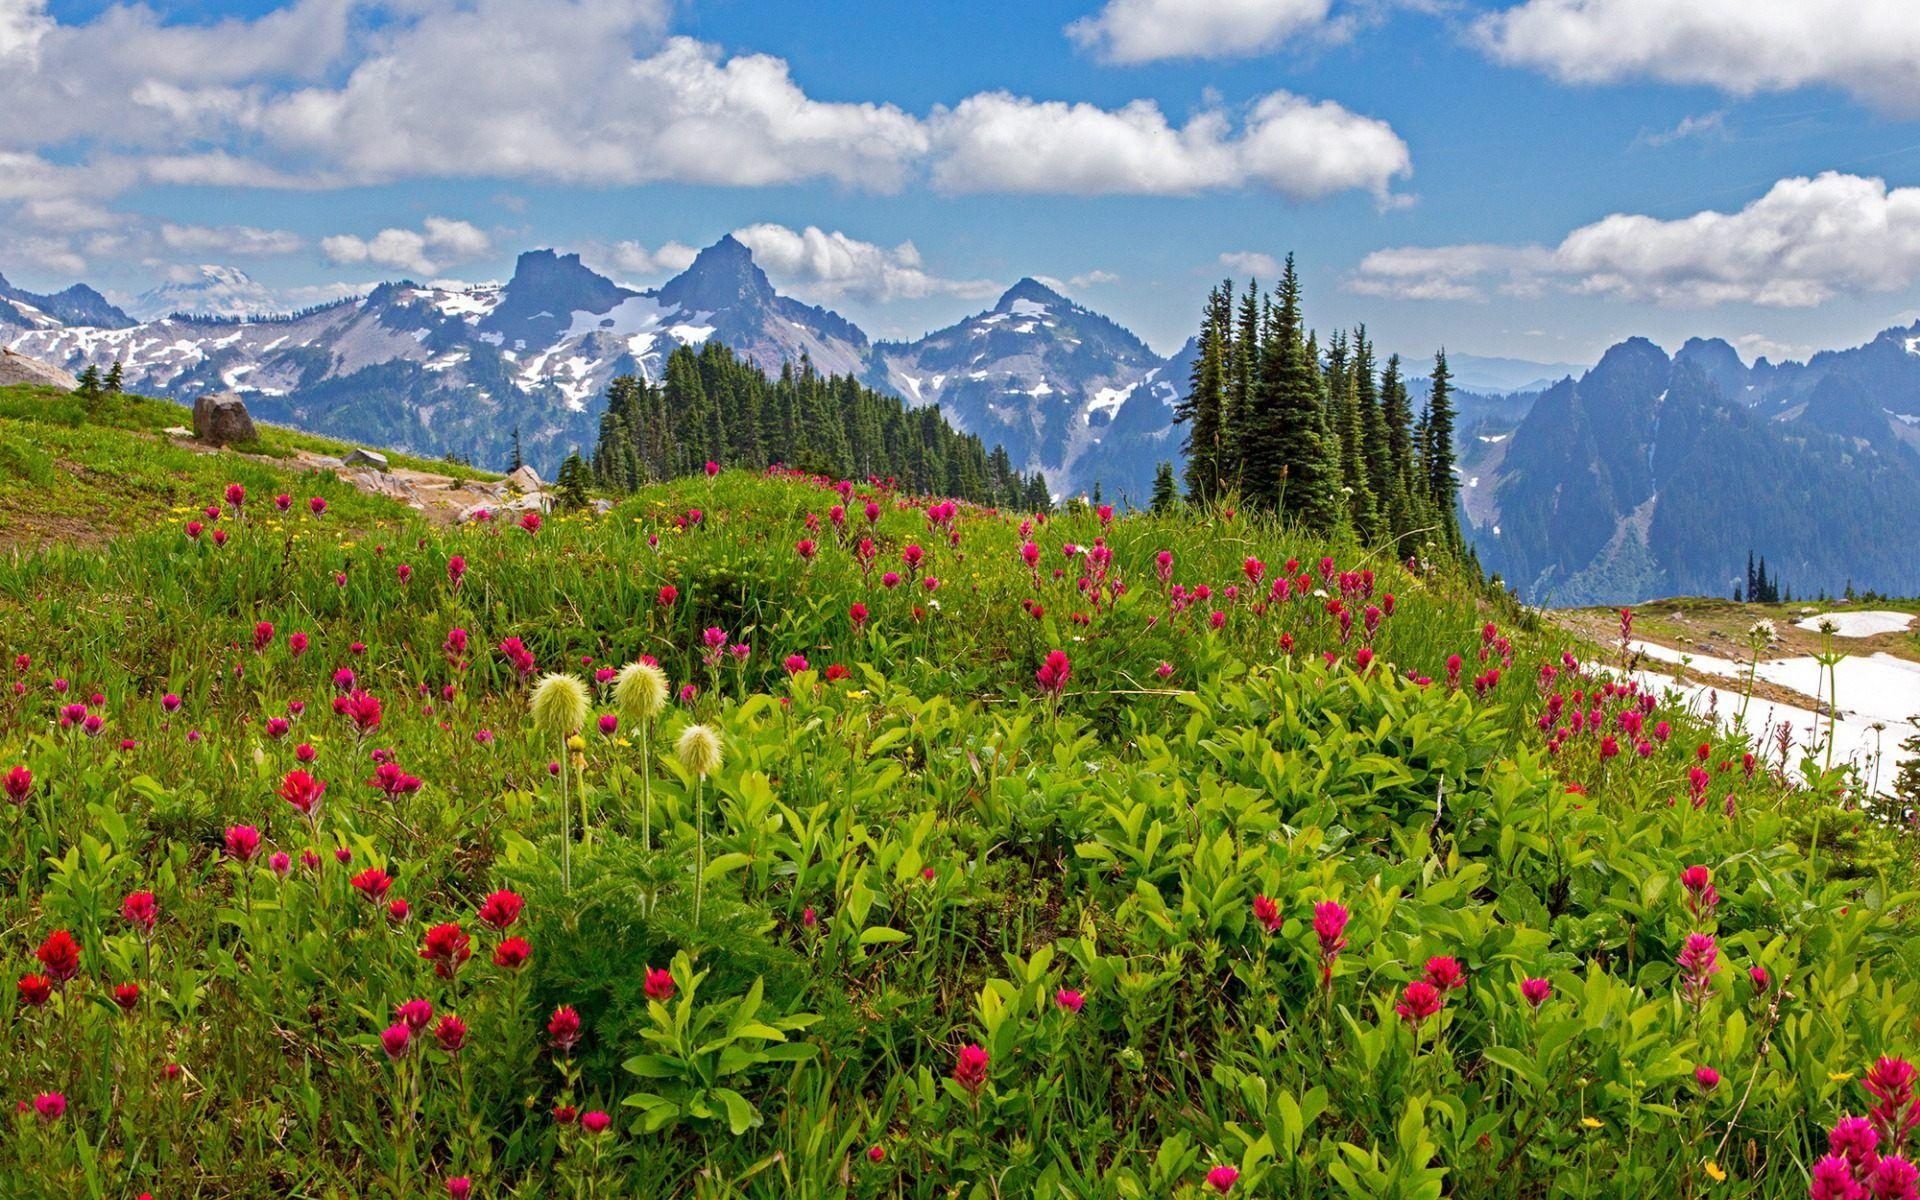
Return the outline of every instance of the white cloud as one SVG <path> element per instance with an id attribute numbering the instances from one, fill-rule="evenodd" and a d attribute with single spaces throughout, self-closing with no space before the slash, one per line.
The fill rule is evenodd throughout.
<path id="1" fill-rule="evenodd" d="M 1247 56 L 1271 50 L 1295 35 L 1328 36 L 1331 0 L 1110 0 L 1098 14 L 1075 21 L 1066 28 L 1070 37 L 1109 62 L 1131 64 L 1167 59 Z"/>
<path id="2" fill-rule="evenodd" d="M 1883 180 L 1829 172 L 1817 176 L 1782 179 L 1762 196 L 1736 212 L 1705 211 L 1676 220 L 1618 213 L 1572 231 L 1554 248 L 1481 244 L 1383 250 L 1368 254 L 1346 286 L 1356 292 L 1400 299 L 1484 300 L 1490 285 L 1509 294 L 1528 295 L 1546 288 L 1675 307 L 1705 308 L 1729 302 L 1774 307 L 1812 307 L 1843 293 L 1891 292 L 1920 283 L 1920 187 L 1889 189 Z"/>
<path id="3" fill-rule="evenodd" d="M 1744 360 L 1751 362 L 1761 357 L 1765 357 L 1777 362 L 1789 360 L 1803 361 L 1814 352 L 1814 347 L 1805 344 L 1780 341 L 1759 333 L 1748 333 L 1732 338 L 1731 342 Z"/>
<path id="4" fill-rule="evenodd" d="M 1726 113 L 1724 109 L 1700 115 L 1688 115 L 1670 129 L 1642 134 L 1635 142 L 1639 144 L 1658 147 L 1685 140 L 1698 139 L 1724 139 L 1727 135 L 1725 124 Z"/>
<path id="5" fill-rule="evenodd" d="M 1385 122 L 1357 115 L 1331 101 L 1315 102 L 1281 91 L 1258 100 L 1237 132 L 1227 113 L 1217 107 L 1204 110 L 1176 129 L 1153 101 L 1139 100 L 1112 111 L 1081 102 L 1037 101 L 997 91 L 969 97 L 950 110 L 937 110 L 931 121 L 936 155 L 932 181 L 941 189 L 955 193 L 995 191 L 1048 193 L 1185 195 L 1218 188 L 1259 186 L 1297 200 L 1318 199 L 1342 190 L 1365 189 L 1387 203 L 1392 181 L 1412 173 L 1408 147 Z"/>
<path id="6" fill-rule="evenodd" d="M 249 226 L 225 226 L 217 227 L 163 223 L 159 231 L 162 242 L 169 250 L 198 254 L 214 253 L 225 256 L 248 257 L 266 257 L 293 254 L 305 248 L 306 240 L 291 231 L 263 229 Z"/>
<path id="7" fill-rule="evenodd" d="M 1920 112 L 1920 15 L 1909 0 L 1585 0 L 1530 0 L 1482 18 L 1474 26 L 1476 38 L 1498 62 L 1538 69 L 1564 82 L 1592 84 L 1644 78 L 1682 85 L 1709 85 L 1737 95 L 1824 85 L 1842 89 L 1874 105 L 1902 113 Z"/>
<path id="8" fill-rule="evenodd" d="M 778 224 L 762 223 L 735 230 L 735 236 L 753 252 L 756 262 L 772 277 L 814 297 L 828 299 L 844 296 L 875 302 L 923 298 L 935 295 L 984 296 L 999 290 L 992 281 L 944 279 L 927 271 L 915 246 L 909 241 L 890 249 L 834 231 L 829 233 L 811 225 L 800 232 Z"/>
<path id="9" fill-rule="evenodd" d="M 260 112 L 258 127 L 278 146 L 337 165 L 356 180 L 386 180 L 422 175 L 538 178 L 546 182 L 632 184 L 665 181 L 756 187 L 818 178 L 883 190 L 899 187 L 927 144 L 921 122 L 890 104 L 816 102 L 793 81 L 784 60 L 754 53 L 723 60 L 718 47 L 674 37 L 653 55 L 636 59 L 626 47 L 649 22 L 648 6 L 617 0 L 480 0 L 470 9 L 441 8 L 388 38 L 338 88 L 306 88 L 273 100 Z"/>
<path id="10" fill-rule="evenodd" d="M 368 239 L 342 234 L 321 239 L 320 248 L 327 260 L 337 265 L 373 264 L 425 276 L 433 275 L 445 266 L 479 257 L 491 250 L 491 237 L 468 222 L 429 216 L 420 231 L 395 228 L 384 229 Z"/>
<path id="11" fill-rule="evenodd" d="M 1277 278 L 1282 272 L 1282 263 L 1270 254 L 1254 251 L 1223 252 L 1218 256 L 1217 264 L 1236 274 L 1244 273 L 1256 279 L 1264 277 L 1270 279 Z"/>
<path id="12" fill-rule="evenodd" d="M 612 245 L 583 252 L 583 257 L 610 267 L 616 273 L 631 278 L 648 279 L 680 272 L 690 266 L 698 252 L 696 248 L 671 240 L 651 251 L 637 241 L 625 240 Z"/>
<path id="13" fill-rule="evenodd" d="M 1121 277 L 1116 273 L 1102 269 L 1095 269 L 1071 276 L 1067 282 L 1071 288 L 1076 289 L 1106 285 L 1118 282 Z"/>

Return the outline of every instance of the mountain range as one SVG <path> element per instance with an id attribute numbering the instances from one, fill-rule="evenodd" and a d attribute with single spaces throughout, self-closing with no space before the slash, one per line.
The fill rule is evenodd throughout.
<path id="1" fill-rule="evenodd" d="M 620 373 L 658 380 L 670 349 L 718 339 L 772 374 L 804 360 L 822 374 L 850 375 L 916 405 L 938 404 L 954 426 L 1006 448 L 1021 471 L 1043 471 L 1056 493 L 1091 487 L 1145 501 L 1157 461 L 1179 455 L 1170 419 L 1190 358 L 1163 359 L 1130 332 L 1033 279 L 1021 279 L 989 310 L 911 342 L 875 342 L 840 314 L 779 294 L 741 241 L 728 236 L 701 252 L 685 271 L 654 290 L 626 288 L 584 266 L 577 255 L 540 250 L 523 253 L 506 284 L 386 283 L 363 296 L 277 317 L 176 313 L 139 323 L 83 284 L 53 297 L 0 291 L 0 343 L 71 370 L 122 360 L 129 388 L 185 400 L 209 390 L 234 390 L 263 418 L 435 456 L 450 453 L 487 464 L 505 461 L 516 429 L 528 458 L 550 471 L 572 447 L 591 447 L 605 388 Z M 211 268 L 176 294 L 245 302 L 251 280 Z M 141 300 L 171 310 L 167 297 L 151 293 Z"/>
<path id="2" fill-rule="evenodd" d="M 1805 363 L 1744 362 L 1724 340 L 1691 339 L 1672 356 L 1644 338 L 1622 342 L 1580 378 L 1567 377 L 1538 395 L 1516 424 L 1484 420 L 1464 433 L 1461 464 L 1463 505 L 1481 560 L 1530 601 L 1556 604 L 1627 603 L 1670 594 L 1729 594 L 1745 580 L 1748 552 L 1765 557 L 1772 575 L 1799 596 L 1839 592 L 1849 583 L 1904 595 L 1920 592 L 1920 556 L 1913 551 L 1920 524 L 1920 326 L 1889 329 L 1862 347 L 1820 353 Z"/>
<path id="3" fill-rule="evenodd" d="M 790 368 L 845 375 L 916 405 L 937 405 L 953 426 L 1005 448 L 1021 472 L 1043 472 L 1056 495 L 1100 488 L 1108 498 L 1145 502 L 1157 462 L 1178 459 L 1182 433 L 1171 420 L 1197 355 L 1194 340 L 1164 358 L 1125 328 L 1031 277 L 1013 284 L 990 309 L 911 341 L 876 341 L 840 314 L 779 294 L 741 241 L 727 235 L 660 288 L 629 289 L 554 249 L 524 252 L 506 283 L 383 283 L 364 295 L 281 316 L 239 316 L 266 294 L 241 273 L 212 267 L 129 302 L 148 315 L 192 306 L 223 311 L 138 320 L 83 283 L 54 294 L 25 293 L 0 278 L 0 344 L 70 370 L 122 360 L 129 388 L 184 400 L 215 389 L 241 392 L 257 415 L 334 436 L 500 465 L 518 433 L 527 458 L 549 473 L 570 449 L 592 447 L 608 382 L 626 372 L 658 380 L 672 348 L 719 339 L 772 375 Z M 1483 561 L 1531 602 L 1612 603 L 1683 591 L 1726 593 L 1744 576 L 1747 551 L 1767 556 L 1772 573 L 1802 594 L 1854 582 L 1883 590 L 1920 591 L 1920 564 L 1907 547 L 1920 522 L 1920 324 L 1802 362 L 1744 362 L 1726 341 L 1693 339 L 1672 356 L 1640 338 L 1613 347 L 1594 368 L 1454 354 L 1464 524 Z M 1424 361 L 1404 364 L 1417 405 L 1424 396 Z"/>

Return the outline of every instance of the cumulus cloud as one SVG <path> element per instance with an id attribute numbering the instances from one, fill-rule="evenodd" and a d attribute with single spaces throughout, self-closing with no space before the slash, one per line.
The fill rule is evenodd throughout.
<path id="1" fill-rule="evenodd" d="M 1675 84 L 1712 86 L 1737 95 L 1824 85 L 1842 89 L 1878 107 L 1902 113 L 1920 112 L 1920 22 L 1909 0 L 1575 0 L 1527 0 L 1517 6 L 1482 17 L 1474 26 L 1475 37 L 1498 62 L 1541 70 L 1565 83 L 1595 84 L 1646 78 Z"/>
<path id="2" fill-rule="evenodd" d="M 923 298 L 936 295 L 985 296 L 999 290 L 992 281 L 945 279 L 926 270 L 915 244 L 909 241 L 890 249 L 834 231 L 828 232 L 813 226 L 797 231 L 779 224 L 761 223 L 736 230 L 734 235 L 754 253 L 755 259 L 770 276 L 815 297 L 829 299 L 845 296 L 876 302 Z"/>
<path id="3" fill-rule="evenodd" d="M 347 234 L 323 238 L 319 247 L 327 260 L 337 265 L 369 264 L 387 267 L 429 277 L 449 265 L 478 257 L 491 250 L 491 237 L 486 233 L 468 222 L 435 216 L 427 218 L 421 230 L 390 228 L 382 230 L 369 239 Z"/>
<path id="4" fill-rule="evenodd" d="M 679 272 L 691 265 L 698 252 L 696 248 L 671 240 L 652 250 L 634 240 L 623 240 L 608 246 L 590 247 L 582 252 L 584 258 L 607 267 L 617 274 L 630 278 L 647 279 Z"/>
<path id="5" fill-rule="evenodd" d="M 1223 108 L 1206 109 L 1176 128 L 1154 102 L 1142 99 L 1112 110 L 1085 103 L 1038 101 L 996 91 L 974 96 L 932 116 L 935 186 L 954 193 L 994 191 L 1076 194 L 1185 195 L 1211 189 L 1256 186 L 1299 200 L 1318 199 L 1342 190 L 1363 189 L 1388 202 L 1393 181 L 1412 173 L 1409 149 L 1387 123 L 1356 114 L 1331 101 L 1316 102 L 1282 91 L 1256 101 L 1238 128 Z"/>
<path id="6" fill-rule="evenodd" d="M 1338 30 L 1328 22 L 1333 0 L 1109 0 L 1099 13 L 1073 22 L 1066 32 L 1080 45 L 1112 63 L 1131 64 L 1167 59 L 1236 57 L 1266 52 L 1297 35 L 1328 36 Z"/>
<path id="7" fill-rule="evenodd" d="M 1705 308 L 1729 302 L 1774 307 L 1811 307 L 1843 293 L 1893 292 L 1920 282 L 1920 187 L 1889 189 L 1884 180 L 1827 171 L 1816 177 L 1787 178 L 1736 212 L 1705 211 L 1676 220 L 1618 213 L 1572 231 L 1554 248 L 1489 244 L 1387 249 L 1366 255 L 1346 287 L 1359 293 L 1406 299 L 1479 300 L 1491 289 L 1524 296 L 1547 288 L 1675 307 Z"/>
<path id="8" fill-rule="evenodd" d="M 1263 277 L 1271 279 L 1276 278 L 1283 272 L 1282 263 L 1270 254 L 1254 251 L 1239 251 L 1235 252 L 1224 252 L 1218 256 L 1217 264 L 1235 274 L 1244 273 L 1256 279 Z"/>

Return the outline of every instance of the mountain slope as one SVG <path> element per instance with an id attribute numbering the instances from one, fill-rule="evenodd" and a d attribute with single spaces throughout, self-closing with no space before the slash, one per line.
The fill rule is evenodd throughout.
<path id="1" fill-rule="evenodd" d="M 36 294 L 16 288 L 0 274 L 0 337 L 18 330 L 47 329 L 73 325 L 83 325 L 117 329 L 133 325 L 133 320 L 98 292 L 83 284 L 76 284 L 58 293 Z"/>
<path id="2" fill-rule="evenodd" d="M 1839 590 L 1850 580 L 1884 590 L 1920 590 L 1920 565 L 1910 553 L 1911 530 L 1920 527 L 1920 457 L 1896 440 L 1876 447 L 1867 430 L 1879 416 L 1875 401 L 1844 373 L 1827 372 L 1808 402 L 1778 416 L 1728 395 L 1748 374 L 1724 343 L 1690 342 L 1673 358 L 1643 338 L 1614 346 L 1591 372 L 1542 392 L 1495 466 L 1482 466 L 1465 499 L 1481 558 L 1530 600 L 1560 604 L 1619 603 L 1678 593 L 1726 594 L 1743 578 L 1748 550 L 1767 556 L 1771 569 L 1799 594 Z"/>
<path id="3" fill-rule="evenodd" d="M 1005 446 L 1017 467 L 1045 472 L 1056 493 L 1100 483 L 1106 493 L 1145 502 L 1156 460 L 1178 457 L 1178 441 L 1169 437 L 1173 404 L 1187 381 L 1129 331 L 1028 277 L 1011 287 L 991 309 L 910 343 L 876 344 L 869 381 L 917 403 L 938 404 L 959 428 Z"/>

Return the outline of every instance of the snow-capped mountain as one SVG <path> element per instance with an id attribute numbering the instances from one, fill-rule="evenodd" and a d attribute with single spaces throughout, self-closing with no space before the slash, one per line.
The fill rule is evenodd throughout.
<path id="1" fill-rule="evenodd" d="M 1028 277 L 1010 288 L 992 309 L 910 343 L 876 344 L 868 382 L 918 404 L 937 404 L 959 428 L 1005 446 L 1017 467 L 1044 470 L 1056 492 L 1100 482 L 1106 492 L 1145 501 L 1157 459 L 1177 457 L 1178 439 L 1169 442 L 1173 403 L 1185 390 L 1184 374 L 1175 382 L 1168 375 L 1168 363 L 1127 330 Z"/>
<path id="2" fill-rule="evenodd" d="M 1106 494 L 1145 500 L 1156 461 L 1179 454 L 1170 419 L 1191 360 L 1163 360 L 1125 329 L 1032 280 L 1022 280 L 990 311 L 910 343 L 874 343 L 847 318 L 779 294 L 743 244 L 729 235 L 700 253 L 687 270 L 655 290 L 628 289 L 584 266 L 577 255 L 540 250 L 523 253 L 506 284 L 383 284 L 366 296 L 283 317 L 218 315 L 165 316 L 136 325 L 122 314 L 88 321 L 85 305 L 69 304 L 70 321 L 28 296 L 23 318 L 0 331 L 0 342 L 70 370 L 122 360 L 129 388 L 186 400 L 210 390 L 234 390 L 247 397 L 257 415 L 330 434 L 436 455 L 451 452 L 486 464 L 504 462 L 516 428 L 535 463 L 552 467 L 572 446 L 591 447 L 607 384 L 625 372 L 658 381 L 672 348 L 719 339 L 772 375 L 804 361 L 822 374 L 852 374 L 915 405 L 940 404 L 950 423 L 1004 447 L 1021 471 L 1044 471 L 1057 492 L 1102 486 Z M 202 278 L 211 287 L 252 283 L 237 273 Z"/>
<path id="3" fill-rule="evenodd" d="M 110 328 L 123 328 L 135 322 L 93 288 L 77 283 L 57 294 L 34 294 L 14 287 L 0 275 L 0 337 L 11 337 L 23 330 L 51 329 L 71 325 L 86 325 Z"/>
<path id="4" fill-rule="evenodd" d="M 271 291 L 237 268 L 202 264 L 180 278 L 174 278 L 135 297 L 127 306 L 141 320 L 150 320 L 178 313 L 236 318 L 276 312 L 280 303 Z"/>

